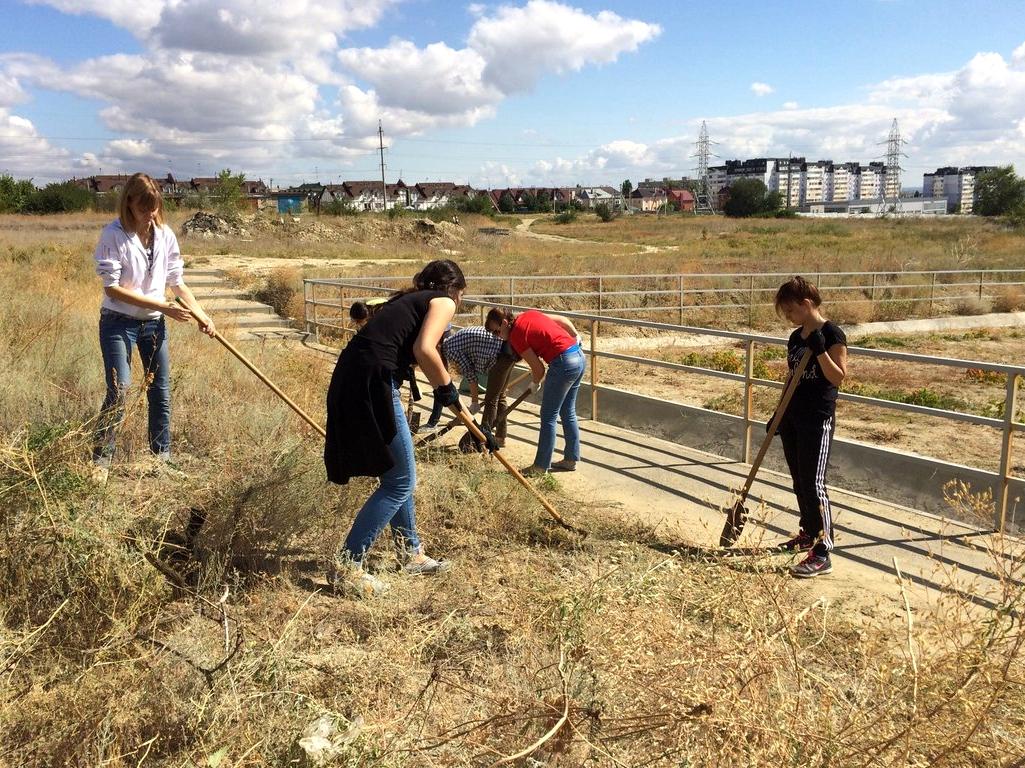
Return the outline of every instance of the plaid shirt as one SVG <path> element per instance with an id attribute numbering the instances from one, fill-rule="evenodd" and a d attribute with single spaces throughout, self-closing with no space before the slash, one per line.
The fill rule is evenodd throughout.
<path id="1" fill-rule="evenodd" d="M 502 340 L 491 333 L 485 327 L 477 326 L 465 328 L 446 338 L 443 342 L 443 349 L 449 360 L 458 366 L 463 376 L 475 379 L 480 375 L 488 372 L 493 365 L 502 346 Z"/>

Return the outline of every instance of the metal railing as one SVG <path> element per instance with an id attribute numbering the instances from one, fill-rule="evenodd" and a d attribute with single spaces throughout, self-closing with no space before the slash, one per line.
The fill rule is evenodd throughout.
<path id="1" fill-rule="evenodd" d="M 753 328 L 757 311 L 771 312 L 777 287 L 794 273 L 677 273 L 671 274 L 593 275 L 507 275 L 473 276 L 472 285 L 475 296 L 483 300 L 565 311 L 588 311 L 606 317 L 676 313 L 677 324 L 683 325 L 686 315 L 709 311 L 730 312 Z M 1000 292 L 1025 286 L 1025 269 L 983 269 L 968 270 L 824 272 L 811 270 L 805 273 L 831 305 L 856 303 L 881 306 L 884 319 L 887 312 L 908 315 L 920 314 L 929 316 L 962 302 L 979 302 L 1000 297 Z M 408 277 L 372 277 L 344 278 L 345 282 L 374 286 L 400 286 L 408 282 Z"/>
<path id="2" fill-rule="evenodd" d="M 755 377 L 756 345 L 786 346 L 785 338 L 734 331 L 614 317 L 580 312 L 560 312 L 568 319 L 589 325 L 589 344 L 585 349 L 590 365 L 591 418 L 599 422 L 600 359 L 607 359 L 728 380 L 743 384 L 743 417 L 744 431 L 742 460 L 749 464 L 752 454 L 753 430 L 758 424 L 754 419 L 754 387 L 782 389 L 782 382 Z M 1000 432 L 1000 455 L 994 499 L 994 529 L 1002 532 L 1005 528 L 1011 496 L 1012 443 L 1015 433 L 1025 432 L 1025 423 L 1016 419 L 1019 408 L 1018 385 L 1025 377 L 1025 366 L 933 356 L 849 346 L 848 355 L 873 359 L 966 370 L 971 369 L 1005 376 L 1005 395 L 1000 418 L 843 392 L 839 393 L 839 399 L 861 405 L 988 427 Z M 666 332 L 707 336 L 744 343 L 744 373 L 738 373 L 638 356 L 598 350 L 601 324 L 608 324 Z M 353 300 L 366 298 L 369 294 L 388 295 L 394 288 L 339 279 L 304 279 L 305 327 L 320 343 L 322 329 L 342 339 L 352 332 L 347 310 Z M 463 297 L 463 307 L 473 307 L 474 311 L 463 311 L 456 317 L 472 319 L 483 325 L 486 310 L 495 306 L 519 312 L 535 307 L 490 301 L 483 297 Z"/>

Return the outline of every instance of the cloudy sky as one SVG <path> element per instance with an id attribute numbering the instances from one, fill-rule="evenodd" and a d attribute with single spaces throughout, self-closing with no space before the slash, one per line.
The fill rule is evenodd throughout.
<path id="1" fill-rule="evenodd" d="M 889 125 L 896 116 L 906 139 L 905 188 L 919 185 L 922 172 L 943 165 L 1013 163 L 1025 171 L 1025 2 L 931 0 L 928 4 L 906 0 L 659 2 L 523 0 L 466 4 L 453 0 L 0 0 L 0 171 L 41 181 L 88 174 L 140 171 L 208 176 L 225 167 L 278 184 L 378 177 L 377 125 L 384 123 L 388 179 L 467 181 L 476 185 L 602 183 L 693 173 L 693 144 L 704 119 L 721 159 L 774 155 L 863 161 L 881 159 Z"/>

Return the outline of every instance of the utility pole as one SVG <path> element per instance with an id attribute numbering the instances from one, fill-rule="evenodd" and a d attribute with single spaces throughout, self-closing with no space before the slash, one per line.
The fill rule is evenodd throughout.
<path id="1" fill-rule="evenodd" d="M 385 164 L 384 159 L 383 130 L 381 122 L 379 119 L 379 141 L 380 161 L 382 188 L 382 198 L 384 211 L 386 212 L 388 207 L 386 181 L 385 183 Z"/>

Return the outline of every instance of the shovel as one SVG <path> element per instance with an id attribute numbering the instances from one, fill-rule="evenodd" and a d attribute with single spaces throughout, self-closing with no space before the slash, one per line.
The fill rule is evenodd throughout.
<path id="1" fill-rule="evenodd" d="M 744 504 L 761 464 L 796 389 L 813 355 L 809 348 L 802 357 L 796 369 L 785 387 L 765 437 L 752 465 L 744 485 L 736 501 L 727 513 L 727 519 L 720 536 L 719 547 L 726 548 L 733 546 L 739 538 L 746 523 L 749 513 Z"/>
<path id="2" fill-rule="evenodd" d="M 443 427 L 435 431 L 420 437 L 415 446 L 418 447 L 434 441 L 446 434 L 460 424 L 460 418 L 456 417 L 451 420 Z M 507 388 L 515 386 L 530 376 L 530 372 L 526 372 L 507 385 Z M 519 399 L 507 411 L 519 404 Z"/>
<path id="3" fill-rule="evenodd" d="M 468 431 L 463 436 L 457 445 L 461 453 L 480 453 L 484 451 L 484 443 L 478 440 L 472 433 Z M 536 390 L 528 387 L 505 409 L 503 415 L 507 417 L 511 413 L 529 396 Z M 529 373 L 518 378 L 514 383 L 518 383 L 529 375 Z"/>

